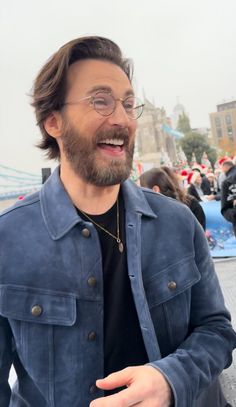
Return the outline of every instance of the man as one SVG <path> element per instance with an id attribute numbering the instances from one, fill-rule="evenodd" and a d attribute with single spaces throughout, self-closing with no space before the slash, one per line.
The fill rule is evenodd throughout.
<path id="1" fill-rule="evenodd" d="M 221 212 L 227 221 L 231 222 L 233 226 L 235 237 L 236 235 L 236 167 L 231 160 L 225 160 L 222 165 L 222 170 L 226 177 L 222 184 L 221 191 Z"/>
<path id="2" fill-rule="evenodd" d="M 215 170 L 215 174 L 217 170 L 219 170 L 218 179 L 217 178 L 218 186 L 219 190 L 221 191 L 223 181 L 225 180 L 226 176 L 223 166 L 224 161 L 228 161 L 229 159 L 225 157 L 224 157 L 218 160 L 219 169 Z"/>
<path id="3" fill-rule="evenodd" d="M 201 174 L 197 171 L 192 171 L 194 172 L 190 173 L 188 177 L 189 181 L 189 185 L 187 189 L 187 192 L 191 195 L 195 197 L 199 202 L 202 201 L 210 201 L 215 199 L 215 196 L 212 194 L 207 194 L 205 195 L 203 190 L 202 187 L 202 179 Z"/>
<path id="4" fill-rule="evenodd" d="M 203 167 L 202 169 L 201 165 L 196 166 L 192 167 L 192 171 L 195 173 L 196 172 L 200 174 L 202 179 L 201 184 L 201 188 L 203 192 L 204 195 L 207 195 L 212 196 L 210 186 L 209 180 L 207 178 L 204 172 L 203 171 Z"/>
<path id="5" fill-rule="evenodd" d="M 236 341 L 201 227 L 188 210 L 168 198 L 140 188 L 127 179 L 131 170 L 137 120 L 142 112 L 142 104 L 134 95 L 129 64 L 122 56 L 119 47 L 108 39 L 97 37 L 85 37 L 65 44 L 43 67 L 34 84 L 33 103 L 43 137 L 40 147 L 45 150 L 50 158 L 58 158 L 61 164 L 38 192 L 4 212 L 0 219 L 1 246 L 0 251 L 1 316 L 0 325 L 0 407 L 50 407 L 112 407 L 167 407 L 172 405 L 180 407 L 205 406 L 211 396 L 214 407 L 227 405 L 218 386 L 217 377 L 224 368 L 230 365 L 232 352 Z M 9 368 L 13 362 L 18 379 L 11 393 L 7 383 Z"/>

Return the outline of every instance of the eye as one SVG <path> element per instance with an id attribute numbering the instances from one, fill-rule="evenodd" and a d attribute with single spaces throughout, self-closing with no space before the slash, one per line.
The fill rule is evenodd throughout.
<path id="1" fill-rule="evenodd" d="M 94 98 L 94 102 L 97 107 L 103 107 L 108 105 L 108 103 L 106 99 L 102 98 Z"/>
<path id="2" fill-rule="evenodd" d="M 125 109 L 125 110 L 130 111 L 134 109 L 135 107 L 135 99 L 133 98 L 128 98 L 124 100 L 123 105 Z"/>
<path id="3" fill-rule="evenodd" d="M 104 109 L 111 106 L 112 100 L 110 96 L 111 95 L 103 94 L 99 94 L 95 96 L 93 100 L 94 106 L 99 109 Z"/>

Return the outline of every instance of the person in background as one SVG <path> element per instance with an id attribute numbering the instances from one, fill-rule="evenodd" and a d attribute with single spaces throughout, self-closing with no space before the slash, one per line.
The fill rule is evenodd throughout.
<path id="1" fill-rule="evenodd" d="M 204 195 L 211 195 L 210 184 L 208 178 L 206 176 L 205 171 L 207 171 L 207 169 L 205 166 L 204 170 L 201 165 L 196 165 L 198 166 L 193 166 L 192 169 L 193 172 L 198 172 L 201 176 L 202 180 L 201 181 L 201 188 L 203 192 Z"/>
<path id="2" fill-rule="evenodd" d="M 221 190 L 223 181 L 226 179 L 227 163 L 225 167 L 224 168 L 223 164 L 225 161 L 227 162 L 232 160 L 227 157 L 221 157 L 223 158 L 219 159 L 218 163 L 220 171 L 221 171 L 218 177 L 218 185 L 221 192 Z"/>
<path id="3" fill-rule="evenodd" d="M 236 166 L 234 165 L 232 160 L 226 160 L 222 165 L 222 169 L 225 174 L 226 178 L 222 183 L 221 194 L 221 212 L 224 217 L 227 221 L 231 222 L 233 226 L 235 237 L 236 235 Z"/>
<path id="4" fill-rule="evenodd" d="M 210 194 L 215 196 L 215 200 L 217 200 L 217 201 L 221 199 L 220 191 L 218 185 L 216 177 L 214 173 L 210 172 L 206 174 L 207 179 L 208 179 L 210 186 Z"/>
<path id="5" fill-rule="evenodd" d="M 179 180 L 177 174 L 175 174 L 173 170 L 168 167 L 164 166 L 160 168 L 153 168 L 141 174 L 140 178 L 140 185 L 143 187 L 150 188 L 155 192 L 159 192 L 165 195 L 175 199 L 183 203 L 188 206 L 199 222 L 205 231 L 206 225 L 206 220 L 204 212 L 201 206 L 197 200 L 189 194 L 185 193 L 183 189 L 179 186 Z"/>
<path id="6" fill-rule="evenodd" d="M 189 174 L 189 185 L 187 190 L 189 194 L 193 196 L 199 201 L 210 201 L 215 199 L 215 197 L 213 194 L 209 194 L 205 195 L 201 187 L 202 183 L 202 178 L 200 172 L 196 171 L 195 171 Z"/>
<path id="7" fill-rule="evenodd" d="M 229 160 L 225 160 L 222 164 L 221 167 L 222 171 L 225 175 L 225 179 L 230 176 L 231 177 L 233 176 L 231 175 L 235 173 L 235 169 L 236 167 L 232 160 L 231 159 L 227 159 Z"/>
<path id="8" fill-rule="evenodd" d="M 227 403 L 221 390 L 218 376 L 232 361 L 232 351 L 236 344 L 236 335 L 232 327 L 202 227 L 185 205 L 175 200 L 149 190 L 142 189 L 129 179 L 132 167 L 137 121 L 143 111 L 143 103 L 136 97 L 132 84 L 132 67 L 113 41 L 103 37 L 89 36 L 75 39 L 64 45 L 44 64 L 36 78 L 33 89 L 33 104 L 42 136 L 39 146 L 52 159 L 58 160 L 59 165 L 38 192 L 25 198 L 3 212 L 0 217 L 0 407 L 7 407 L 171 407 L 225 407 Z M 15 367 L 17 380 L 12 390 L 9 386 L 8 377 L 12 363 Z"/>
<path id="9" fill-rule="evenodd" d="M 187 180 L 188 174 L 190 170 L 189 168 L 189 171 L 185 169 L 177 172 L 181 176 L 179 180 L 180 181 L 180 185 L 184 191 L 186 191 L 188 186 L 188 182 Z M 167 168 L 169 168 L 168 166 Z"/>
<path id="10" fill-rule="evenodd" d="M 221 186 L 223 179 L 221 182 L 222 174 L 225 180 L 225 175 L 220 168 L 216 168 L 214 171 L 214 174 L 216 179 L 217 185 L 217 189 L 219 192 L 220 194 L 221 190 Z"/>

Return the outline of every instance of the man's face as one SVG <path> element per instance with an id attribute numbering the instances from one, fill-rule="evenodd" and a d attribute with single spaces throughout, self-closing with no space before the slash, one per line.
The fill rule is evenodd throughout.
<path id="1" fill-rule="evenodd" d="M 61 159 L 65 158 L 77 176 L 86 182 L 98 186 L 106 186 L 118 184 L 128 178 L 131 170 L 134 147 L 136 125 L 136 121 L 128 117 L 120 101 L 117 102 L 115 111 L 109 116 L 103 116 L 95 111 L 90 99 L 87 99 L 75 104 L 65 105 L 62 113 L 63 125 L 61 136 L 58 141 L 61 153 Z M 74 63 L 70 68 L 68 78 L 68 90 L 66 98 L 66 102 L 75 102 L 87 96 L 94 96 L 99 91 L 105 91 L 111 93 L 115 100 L 119 98 L 124 99 L 129 95 L 133 94 L 132 87 L 125 73 L 117 66 L 111 63 L 98 60 L 87 60 Z"/>
<path id="2" fill-rule="evenodd" d="M 222 171 L 226 174 L 229 170 L 231 167 L 229 165 L 225 164 L 226 165 L 222 165 Z"/>
<path id="3" fill-rule="evenodd" d="M 202 178 L 200 173 L 198 172 L 196 172 L 195 184 L 199 185 L 200 186 L 202 182 Z"/>
<path id="4" fill-rule="evenodd" d="M 209 182 L 213 184 L 215 179 L 213 176 L 209 176 L 211 177 L 208 177 Z"/>

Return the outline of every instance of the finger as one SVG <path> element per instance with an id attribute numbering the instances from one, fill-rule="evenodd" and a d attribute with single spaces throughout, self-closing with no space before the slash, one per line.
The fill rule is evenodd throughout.
<path id="1" fill-rule="evenodd" d="M 131 387 L 121 391 L 113 395 L 96 399 L 97 400 L 93 400 L 90 404 L 90 407 L 132 407 L 136 406 L 140 404 L 141 400 L 135 391 L 131 391 Z"/>
<path id="2" fill-rule="evenodd" d="M 98 387 L 104 390 L 110 390 L 119 387 L 125 386 L 129 386 L 132 381 L 132 374 L 131 369 L 133 368 L 127 368 L 120 371 L 110 374 L 110 375 L 103 379 L 98 379 L 96 382 L 97 387 Z"/>

